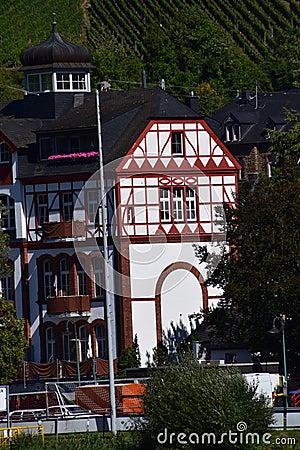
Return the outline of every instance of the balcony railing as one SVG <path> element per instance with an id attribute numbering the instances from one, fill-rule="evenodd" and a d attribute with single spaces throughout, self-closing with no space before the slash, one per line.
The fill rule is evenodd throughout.
<path id="1" fill-rule="evenodd" d="M 68 313 L 77 313 L 81 314 L 90 312 L 90 297 L 87 295 L 82 295 L 74 296 L 67 296 L 47 297 L 47 313 L 50 315 L 56 315 Z"/>
<path id="2" fill-rule="evenodd" d="M 74 221 L 76 222 L 55 222 L 45 223 L 42 225 L 43 235 L 43 239 L 54 239 L 65 238 L 80 237 L 85 236 L 85 222 Z"/>

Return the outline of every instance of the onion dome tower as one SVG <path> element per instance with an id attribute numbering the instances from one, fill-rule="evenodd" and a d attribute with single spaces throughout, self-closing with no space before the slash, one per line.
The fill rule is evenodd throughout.
<path id="1" fill-rule="evenodd" d="M 26 116 L 35 116 L 33 106 L 38 103 L 39 113 L 39 117 L 52 118 L 57 117 L 63 113 L 66 105 L 70 106 L 70 102 L 76 93 L 86 93 L 91 92 L 90 79 L 90 69 L 94 67 L 91 62 L 92 56 L 88 48 L 82 45 L 72 43 L 62 38 L 56 29 L 56 25 L 55 14 L 53 14 L 52 31 L 50 35 L 46 41 L 22 51 L 20 55 L 20 59 L 22 66 L 20 70 L 24 72 L 24 83 L 25 93 L 24 112 Z M 42 108 L 42 103 L 44 103 L 48 112 Z"/>

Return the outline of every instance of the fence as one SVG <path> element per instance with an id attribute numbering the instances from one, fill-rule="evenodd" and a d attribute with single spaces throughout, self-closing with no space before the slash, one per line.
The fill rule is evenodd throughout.
<path id="1" fill-rule="evenodd" d="M 38 425 L 36 426 L 13 427 L 7 428 L 0 428 L 0 447 L 2 448 L 9 447 L 11 442 L 19 438 L 23 435 L 28 435 L 35 436 L 41 438 L 42 442 L 44 442 L 44 430 L 43 426 Z"/>

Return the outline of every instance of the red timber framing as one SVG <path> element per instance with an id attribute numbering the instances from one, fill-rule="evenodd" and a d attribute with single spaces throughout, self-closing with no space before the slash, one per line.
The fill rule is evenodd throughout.
<path id="1" fill-rule="evenodd" d="M 133 340 L 132 321 L 132 303 L 143 298 L 132 298 L 129 249 L 131 244 L 139 243 L 170 242 L 210 242 L 215 234 L 219 234 L 220 230 L 215 224 L 215 207 L 234 203 L 234 195 L 238 187 L 238 174 L 241 167 L 225 146 L 203 120 L 151 120 L 134 145 L 116 169 L 117 177 L 118 230 L 120 242 L 120 270 L 123 276 L 122 286 L 123 346 L 130 346 Z M 189 271 L 197 278 L 201 287 L 203 306 L 208 306 L 209 294 L 204 286 L 202 276 L 196 268 L 188 263 L 174 261 L 159 274 L 154 299 L 146 298 L 155 301 L 156 327 L 157 340 L 160 340 L 162 335 L 161 304 L 160 288 L 166 276 L 172 271 L 182 269 Z"/>

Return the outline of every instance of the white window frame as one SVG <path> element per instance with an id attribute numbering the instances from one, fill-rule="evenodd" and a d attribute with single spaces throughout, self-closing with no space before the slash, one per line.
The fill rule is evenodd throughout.
<path id="1" fill-rule="evenodd" d="M 62 192 L 62 217 L 64 222 L 68 222 L 72 221 L 74 205 L 73 192 L 67 191 L 69 192 Z"/>
<path id="2" fill-rule="evenodd" d="M 78 261 L 76 263 L 76 267 L 77 285 L 77 294 L 80 295 L 86 295 L 87 291 L 86 290 L 86 275 L 84 270 Z"/>
<path id="3" fill-rule="evenodd" d="M 57 72 L 55 75 L 55 87 L 57 92 L 75 91 L 84 92 L 88 90 L 88 74 L 85 72 Z"/>
<path id="4" fill-rule="evenodd" d="M 168 188 L 160 188 L 160 218 L 161 222 L 166 223 L 172 222 L 171 221 L 171 199 L 170 201 L 171 195 L 171 190 Z"/>
<path id="5" fill-rule="evenodd" d="M 241 138 L 241 131 L 240 124 L 238 123 L 230 123 L 225 125 L 225 141 L 228 142 L 232 142 L 239 141 Z"/>
<path id="6" fill-rule="evenodd" d="M 59 272 L 60 280 L 60 296 L 69 296 L 70 294 L 70 272 L 68 260 L 64 258 L 59 261 L 60 274 Z"/>
<path id="7" fill-rule="evenodd" d="M 56 358 L 56 345 L 54 329 L 53 327 L 47 327 L 45 331 L 46 343 L 46 360 L 49 364 L 49 362 L 54 362 Z"/>
<path id="8" fill-rule="evenodd" d="M 88 190 L 87 193 L 87 209 L 88 223 L 96 226 L 97 220 L 99 224 L 99 221 L 97 215 L 99 215 L 99 203 L 98 194 L 97 190 Z"/>
<path id="9" fill-rule="evenodd" d="M 41 226 L 44 222 L 48 222 L 49 221 L 48 202 L 48 195 L 44 193 L 43 194 L 41 193 L 42 194 L 37 194 L 37 199 L 36 197 L 37 205 L 37 220 L 38 226 Z"/>
<path id="10" fill-rule="evenodd" d="M 179 157 L 184 156 L 184 147 L 183 132 L 181 131 L 172 131 L 171 136 L 171 150 L 172 156 L 176 157 L 179 156 Z"/>
<path id="11" fill-rule="evenodd" d="M 173 216 L 174 222 L 183 222 L 184 220 L 184 189 L 181 187 L 174 187 L 173 190 Z"/>
<path id="12" fill-rule="evenodd" d="M 93 271 L 94 279 L 94 291 L 95 297 L 102 297 L 104 296 L 103 285 L 103 273 L 102 260 L 98 257 L 94 257 L 92 260 Z"/>
<path id="13" fill-rule="evenodd" d="M 54 279 L 50 260 L 48 259 L 43 261 L 43 281 L 44 293 L 44 297 L 45 301 L 48 297 L 56 296 L 56 291 L 54 286 L 53 279 Z"/>
<path id="14" fill-rule="evenodd" d="M 187 222 L 193 222 L 197 220 L 196 200 L 196 194 L 195 189 L 188 186 L 186 188 L 186 218 Z"/>
<path id="15" fill-rule="evenodd" d="M 10 153 L 8 145 L 3 141 L 1 142 L 0 143 L 0 164 L 8 164 L 10 161 Z"/>

